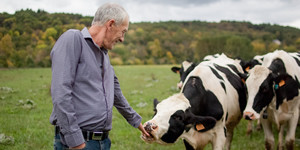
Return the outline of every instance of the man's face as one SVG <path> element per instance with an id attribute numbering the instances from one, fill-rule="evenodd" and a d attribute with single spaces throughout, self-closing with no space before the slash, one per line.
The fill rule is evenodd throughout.
<path id="1" fill-rule="evenodd" d="M 113 23 L 110 30 L 107 30 L 106 38 L 104 40 L 103 46 L 106 50 L 107 49 L 111 50 L 115 44 L 119 42 L 123 42 L 124 40 L 125 33 L 129 30 L 128 29 L 129 23 L 127 19 L 121 24 L 122 25 L 117 26 Z"/>

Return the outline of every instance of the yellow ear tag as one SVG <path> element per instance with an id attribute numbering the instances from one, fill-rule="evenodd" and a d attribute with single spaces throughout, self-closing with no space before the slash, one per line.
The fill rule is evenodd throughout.
<path id="1" fill-rule="evenodd" d="M 281 86 L 285 85 L 285 81 L 283 80 L 281 80 L 278 85 L 280 86 L 278 87 L 283 87 Z"/>
<path id="2" fill-rule="evenodd" d="M 205 127 L 201 124 L 197 124 L 196 126 L 196 130 L 199 131 L 205 129 Z"/>
<path id="3" fill-rule="evenodd" d="M 181 72 L 177 71 L 175 72 L 178 74 Z"/>
<path id="4" fill-rule="evenodd" d="M 250 68 L 250 66 L 249 66 L 244 70 L 248 72 L 249 72 Z"/>

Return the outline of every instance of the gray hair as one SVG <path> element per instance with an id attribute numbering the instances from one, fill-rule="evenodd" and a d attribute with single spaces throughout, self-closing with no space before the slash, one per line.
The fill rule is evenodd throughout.
<path id="1" fill-rule="evenodd" d="M 121 25 L 127 18 L 129 22 L 129 16 L 125 9 L 121 6 L 117 4 L 113 3 L 106 3 L 98 8 L 97 12 L 95 14 L 94 18 L 92 22 L 92 25 L 97 25 L 101 26 L 105 24 L 108 21 L 112 19 L 116 20 L 115 21 L 116 26 Z"/>

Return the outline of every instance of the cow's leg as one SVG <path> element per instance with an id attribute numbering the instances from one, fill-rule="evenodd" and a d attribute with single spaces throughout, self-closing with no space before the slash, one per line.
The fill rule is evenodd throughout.
<path id="1" fill-rule="evenodd" d="M 212 149 L 215 150 L 223 150 L 223 149 L 225 145 L 226 137 L 225 135 L 226 131 L 225 129 L 227 128 L 223 127 L 219 127 L 221 128 L 217 129 L 215 135 L 216 133 L 216 135 L 212 142 Z"/>
<path id="2" fill-rule="evenodd" d="M 299 110 L 297 109 L 294 113 L 293 117 L 289 120 L 288 125 L 285 141 L 286 142 L 285 146 L 286 144 L 286 149 L 288 150 L 292 150 L 294 148 L 295 134 L 298 122 L 299 114 Z"/>
<path id="3" fill-rule="evenodd" d="M 186 150 L 194 150 L 194 149 L 186 140 L 182 140 L 184 141 L 184 143 Z"/>
<path id="4" fill-rule="evenodd" d="M 256 129 L 256 131 L 260 131 L 262 127 L 260 120 L 257 120 Z"/>
<path id="5" fill-rule="evenodd" d="M 274 148 L 274 136 L 272 130 L 272 123 L 266 119 L 261 118 L 260 120 L 264 131 L 265 141 L 265 149 L 268 150 L 273 150 Z"/>
<path id="6" fill-rule="evenodd" d="M 247 126 L 247 131 L 246 132 L 247 136 L 251 135 L 251 134 L 253 130 L 253 124 L 252 126 L 253 122 L 252 120 L 249 120 Z"/>
<path id="7" fill-rule="evenodd" d="M 231 143 L 233 138 L 234 131 L 234 127 L 236 126 L 231 126 L 227 128 L 226 139 L 225 146 L 225 150 L 230 150 Z"/>
<path id="8" fill-rule="evenodd" d="M 281 150 L 285 149 L 284 148 L 283 139 L 284 135 L 284 131 L 285 125 L 280 125 L 279 129 L 278 142 L 278 148 L 276 149 Z"/>

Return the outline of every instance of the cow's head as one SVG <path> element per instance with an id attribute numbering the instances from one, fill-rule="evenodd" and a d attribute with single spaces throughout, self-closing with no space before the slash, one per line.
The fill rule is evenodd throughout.
<path id="1" fill-rule="evenodd" d="M 150 143 L 155 142 L 162 144 L 174 143 L 185 131 L 192 128 L 200 132 L 206 131 L 214 127 L 216 122 L 215 118 L 203 116 L 197 116 L 193 114 L 190 110 L 190 103 L 181 92 L 180 94 L 176 94 L 168 98 L 157 104 L 155 111 L 157 111 L 154 117 L 143 125 L 147 132 L 151 134 L 152 138 L 142 137 L 143 140 Z"/>
<path id="2" fill-rule="evenodd" d="M 188 75 L 196 66 L 196 64 L 188 61 L 184 61 L 181 66 L 181 68 L 177 67 L 175 67 L 175 66 L 170 69 L 175 73 L 176 73 L 180 75 L 180 81 L 177 85 L 178 88 L 181 89 L 183 85 L 183 83 Z"/>
<path id="3" fill-rule="evenodd" d="M 249 71 L 249 75 L 246 80 L 246 84 L 248 92 L 248 100 L 246 108 L 244 114 L 245 119 L 251 120 L 255 119 L 259 119 L 262 111 L 270 104 L 272 100 L 276 98 L 276 110 L 283 101 L 285 99 L 289 100 L 298 95 L 298 90 L 299 84 L 290 76 L 286 74 L 274 74 L 269 68 L 258 65 Z"/>
<path id="4" fill-rule="evenodd" d="M 254 59 L 251 60 L 247 62 L 242 64 L 243 71 L 245 72 L 249 72 L 249 70 L 253 68 L 253 67 L 257 65 L 261 65 L 261 64 L 258 60 Z"/>

